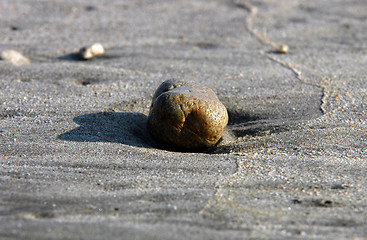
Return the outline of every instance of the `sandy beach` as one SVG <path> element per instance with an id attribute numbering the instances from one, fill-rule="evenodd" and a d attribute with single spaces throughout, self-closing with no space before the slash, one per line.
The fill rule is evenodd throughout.
<path id="1" fill-rule="evenodd" d="M 367 131 L 367 1 L 297 0 L 233 0 L 136 0 L 132 1 L 104 0 L 51 0 L 1 0 L 0 6 L 0 133 L 0 239 L 324 239 L 367 239 L 367 156 L 366 151 Z M 222 139 L 216 148 L 205 152 L 174 152 L 151 137 L 146 124 L 153 93 L 161 83 L 170 78 L 196 81 L 211 88 L 228 110 L 229 123 Z M 94 43 L 102 43 L 105 53 L 88 60 L 79 59 L 78 50 Z"/>

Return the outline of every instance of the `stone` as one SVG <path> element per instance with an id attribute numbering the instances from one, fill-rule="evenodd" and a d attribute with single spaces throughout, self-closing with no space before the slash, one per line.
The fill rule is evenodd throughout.
<path id="1" fill-rule="evenodd" d="M 1 53 L 1 57 L 2 59 L 7 61 L 11 63 L 16 66 L 26 65 L 31 63 L 31 62 L 27 57 L 23 56 L 20 52 L 13 50 L 6 50 Z"/>
<path id="2" fill-rule="evenodd" d="M 206 149 L 215 146 L 222 136 L 226 128 L 228 121 L 228 115 L 226 107 L 219 100 L 213 90 L 196 82 L 173 79 L 169 79 L 162 83 L 156 91 L 153 97 L 147 122 L 148 128 L 152 136 L 158 140 L 166 144 L 170 147 L 189 150 L 197 150 Z"/>
<path id="3" fill-rule="evenodd" d="M 103 45 L 99 43 L 95 43 L 88 47 L 84 47 L 80 49 L 79 54 L 81 59 L 87 60 L 96 57 L 96 56 L 104 54 L 105 52 Z"/>
<path id="4" fill-rule="evenodd" d="M 287 45 L 281 44 L 278 46 L 277 52 L 283 54 L 284 54 L 288 53 L 289 49 L 289 47 Z"/>

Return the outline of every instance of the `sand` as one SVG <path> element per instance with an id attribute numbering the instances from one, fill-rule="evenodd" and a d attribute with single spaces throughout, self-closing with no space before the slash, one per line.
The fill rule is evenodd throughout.
<path id="1" fill-rule="evenodd" d="M 0 60 L 0 239 L 327 239 L 367 239 L 367 161 L 366 150 L 367 2 L 355 0 L 349 1 L 314 0 L 308 1 L 248 1 L 204 0 L 180 1 L 154 0 L 119 1 L 57 0 L 49 1 L 3 0 L 0 4 L 0 52 L 16 50 L 30 61 L 20 66 L 6 59 Z M 213 89 L 228 110 L 230 119 L 223 139 L 216 149 L 210 152 L 173 152 L 151 138 L 145 125 L 152 97 L 159 84 L 170 77 L 198 81 Z M 80 48 L 99 42 L 105 47 L 105 54 L 87 61 L 81 61 L 77 54 Z M 277 47 L 281 44 L 288 46 L 289 52 L 280 55 Z"/>

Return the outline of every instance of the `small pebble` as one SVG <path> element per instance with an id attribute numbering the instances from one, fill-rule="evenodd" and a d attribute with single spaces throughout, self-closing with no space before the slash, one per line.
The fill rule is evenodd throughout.
<path id="1" fill-rule="evenodd" d="M 1 58 L 4 60 L 8 61 L 13 64 L 13 65 L 18 66 L 29 64 L 31 63 L 31 61 L 20 53 L 20 52 L 13 50 L 6 50 L 1 53 Z"/>
<path id="2" fill-rule="evenodd" d="M 153 97 L 147 124 L 150 132 L 156 139 L 172 147 L 189 150 L 199 150 L 212 147 L 220 140 L 225 130 L 228 120 L 228 114 L 226 109 L 211 89 L 196 82 L 173 79 L 169 79 L 162 83 L 156 91 Z"/>
<path id="3" fill-rule="evenodd" d="M 80 49 L 79 53 L 81 58 L 87 60 L 95 57 L 99 55 L 101 55 L 105 53 L 104 47 L 99 43 L 94 43 L 94 44 L 88 47 L 84 47 Z"/>
<path id="4" fill-rule="evenodd" d="M 283 54 L 288 53 L 289 49 L 290 48 L 286 45 L 283 44 L 279 45 L 279 46 L 277 50 L 277 52 Z"/>

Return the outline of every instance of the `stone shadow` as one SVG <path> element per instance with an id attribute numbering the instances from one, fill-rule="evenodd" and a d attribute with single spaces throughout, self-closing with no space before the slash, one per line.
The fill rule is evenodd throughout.
<path id="1" fill-rule="evenodd" d="M 259 136 L 271 133 L 280 132 L 289 130 L 289 128 L 293 123 L 292 119 L 285 119 L 277 118 L 273 116 L 262 115 L 258 114 L 252 114 L 247 112 L 230 109 L 228 109 L 229 120 L 227 128 L 227 131 L 231 132 L 235 137 L 254 136 Z"/>
<path id="2" fill-rule="evenodd" d="M 81 57 L 79 52 L 74 52 L 66 54 L 62 56 L 59 56 L 57 59 L 61 61 L 70 61 L 79 62 L 77 61 L 84 62 L 91 62 L 99 60 L 110 59 L 114 59 L 124 57 L 124 55 L 123 54 L 119 54 L 119 52 L 115 53 L 114 54 L 115 49 L 108 49 L 110 50 L 105 49 L 106 53 L 94 57 L 90 59 L 84 59 Z"/>
<path id="3" fill-rule="evenodd" d="M 58 57 L 59 60 L 66 61 L 88 61 L 82 58 L 81 57 L 79 53 L 75 52 L 76 53 L 71 53 Z"/>
<path id="4" fill-rule="evenodd" d="M 61 140 L 81 142 L 111 142 L 120 143 L 132 146 L 150 148 L 158 146 L 149 134 L 146 126 L 147 116 L 141 113 L 131 112 L 124 112 L 120 113 L 112 112 L 98 112 L 100 113 L 95 113 L 78 116 L 73 119 L 80 126 L 70 131 L 60 135 L 57 138 Z"/>
<path id="5" fill-rule="evenodd" d="M 298 120 L 292 119 L 286 119 L 276 115 L 260 113 L 256 114 L 252 112 L 247 112 L 240 109 L 227 109 L 229 117 L 229 121 L 225 132 L 221 140 L 217 145 L 215 149 L 212 149 L 211 154 L 229 154 L 233 152 L 240 151 L 245 147 L 248 148 L 257 147 L 258 144 L 253 141 L 254 138 L 246 138 L 249 137 L 259 137 L 266 136 L 270 134 L 284 132 L 289 131 L 294 127 Z"/>
<path id="6" fill-rule="evenodd" d="M 149 133 L 146 125 L 147 117 L 145 114 L 134 112 L 99 112 L 78 116 L 73 119 L 75 123 L 79 124 L 80 126 L 68 132 L 62 134 L 57 137 L 60 140 L 82 142 L 114 142 L 137 147 L 152 148 L 177 152 L 186 152 L 181 149 L 177 149 L 160 143 L 153 139 Z M 288 131 L 291 124 L 291 120 L 286 125 L 283 118 L 278 121 L 270 116 L 260 115 L 256 115 L 232 109 L 228 109 L 229 119 L 228 125 L 226 131 L 230 133 L 229 138 L 235 137 L 235 138 L 247 136 L 259 136 L 277 132 Z M 216 154 L 219 146 L 221 153 L 227 152 L 223 139 L 221 139 L 216 146 L 210 149 L 204 149 L 198 152 L 211 153 Z"/>

